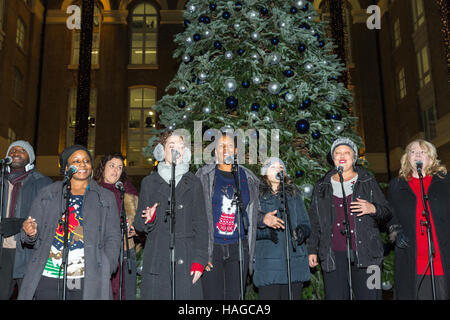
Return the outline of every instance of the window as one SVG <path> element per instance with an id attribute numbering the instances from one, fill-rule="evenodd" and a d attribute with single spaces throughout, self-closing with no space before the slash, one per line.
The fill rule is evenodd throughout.
<path id="1" fill-rule="evenodd" d="M 0 0 L 0 30 L 3 30 L 3 18 L 5 9 L 5 5 L 4 0 Z"/>
<path id="2" fill-rule="evenodd" d="M 22 73 L 17 69 L 14 70 L 13 83 L 13 97 L 16 101 L 22 105 L 24 102 L 24 79 Z"/>
<path id="3" fill-rule="evenodd" d="M 149 131 L 156 126 L 156 115 L 152 108 L 156 101 L 156 88 L 152 87 L 140 87 L 138 88 L 131 88 L 129 92 L 129 110 L 128 133 L 127 165 L 131 167 L 151 167 L 152 162 L 152 158 L 145 158 L 142 153 L 142 148 L 148 145 L 148 140 L 151 136 Z"/>
<path id="4" fill-rule="evenodd" d="M 8 128 L 8 145 L 12 144 L 15 140 L 16 142 L 16 134 L 14 130 L 10 128 Z"/>
<path id="5" fill-rule="evenodd" d="M 422 88 L 431 81 L 431 75 L 429 58 L 428 51 L 428 47 L 424 46 L 422 49 L 417 52 L 417 61 L 419 77 L 419 82 L 420 88 Z"/>
<path id="6" fill-rule="evenodd" d="M 431 140 L 435 138 L 436 136 L 436 121 L 437 123 L 436 108 L 433 106 L 428 109 L 424 111 L 422 111 L 422 117 L 425 136 L 426 140 Z"/>
<path id="7" fill-rule="evenodd" d="M 425 22 L 424 9 L 423 4 L 423 0 L 412 0 L 412 11 L 413 17 L 414 31 L 417 31 L 421 25 Z"/>
<path id="8" fill-rule="evenodd" d="M 393 41 L 394 48 L 398 48 L 400 46 L 401 42 L 401 36 L 400 23 L 399 18 L 397 18 L 394 23 Z"/>
<path id="9" fill-rule="evenodd" d="M 130 63 L 136 65 L 153 65 L 157 64 L 157 48 L 158 26 L 157 10 L 150 4 L 145 2 L 136 6 L 133 10 L 131 16 L 131 44 Z"/>
<path id="10" fill-rule="evenodd" d="M 93 30 L 91 54 L 91 66 L 99 66 L 100 37 L 100 12 L 99 8 L 95 5 L 94 12 L 94 18 L 93 23 L 94 27 Z M 80 30 L 74 30 L 72 40 L 72 48 L 71 65 L 75 66 L 79 65 L 80 38 L 81 34 Z"/>
<path id="11" fill-rule="evenodd" d="M 70 89 L 69 94 L 68 119 L 67 126 L 67 130 L 66 147 L 73 145 L 75 140 L 76 111 L 77 101 L 77 88 L 75 87 Z M 97 98 L 97 89 L 91 88 L 90 95 L 89 115 L 88 119 L 89 123 L 88 142 L 88 149 L 94 156 L 95 146 L 95 132 L 96 120 Z"/>
<path id="12" fill-rule="evenodd" d="M 19 17 L 17 21 L 16 34 L 16 44 L 23 50 L 25 50 L 25 25 L 23 21 L 22 21 Z"/>
<path id="13" fill-rule="evenodd" d="M 402 99 L 406 96 L 407 92 L 406 87 L 406 81 L 405 72 L 404 68 L 402 68 L 398 71 L 397 75 L 397 79 L 399 95 L 400 99 Z"/>

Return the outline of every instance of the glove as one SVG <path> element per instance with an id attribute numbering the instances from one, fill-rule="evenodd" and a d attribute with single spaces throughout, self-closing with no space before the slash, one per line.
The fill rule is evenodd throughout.
<path id="1" fill-rule="evenodd" d="M 305 232 L 301 225 L 298 225 L 295 230 L 296 235 L 297 237 L 297 241 L 298 245 L 300 245 L 307 239 L 305 239 L 306 237 Z"/>
<path id="2" fill-rule="evenodd" d="M 276 244 L 278 243 L 278 235 L 276 230 L 272 229 L 269 230 L 270 235 L 270 239 Z"/>
<path id="3" fill-rule="evenodd" d="M 407 247 L 409 247 L 409 240 L 403 229 L 400 229 L 397 233 L 395 240 L 395 245 L 400 249 L 404 249 Z"/>
<path id="4" fill-rule="evenodd" d="M 389 239 L 393 242 L 394 242 L 396 246 L 400 249 L 405 249 L 403 248 L 409 247 L 409 240 L 404 231 L 401 225 L 392 225 L 389 229 Z"/>
<path id="5" fill-rule="evenodd" d="M 23 223 L 26 219 L 22 218 L 5 218 L 1 221 L 0 226 L 0 234 L 4 237 L 6 238 L 16 234 L 19 233 L 22 227 Z"/>

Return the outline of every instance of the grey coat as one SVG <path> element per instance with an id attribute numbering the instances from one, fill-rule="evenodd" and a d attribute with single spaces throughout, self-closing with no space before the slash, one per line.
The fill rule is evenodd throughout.
<path id="1" fill-rule="evenodd" d="M 134 222 L 135 229 L 139 232 L 146 233 L 146 239 L 143 262 L 143 277 L 141 287 L 141 299 L 164 300 L 171 298 L 170 270 L 170 259 L 169 242 L 170 238 L 169 227 L 169 219 L 165 220 L 170 192 L 169 184 L 163 180 L 159 174 L 155 172 L 142 180 L 137 212 Z M 207 223 L 201 182 L 190 172 L 186 172 L 175 187 L 175 253 L 175 299 L 180 300 L 203 299 L 201 278 L 192 286 L 192 276 L 190 275 L 192 263 L 197 263 L 204 266 L 208 260 Z M 144 223 L 144 218 L 141 217 L 142 212 L 147 206 L 151 207 L 159 201 L 155 214 L 155 218 L 153 222 Z"/>
<path id="2" fill-rule="evenodd" d="M 82 207 L 85 265 L 85 273 L 83 293 L 83 300 L 105 299 L 112 299 L 111 278 L 112 273 L 116 271 L 121 242 L 120 233 L 120 224 L 116 201 L 113 193 L 99 186 L 94 180 L 89 180 L 90 189 L 86 191 Z M 34 253 L 26 268 L 25 275 L 18 299 L 25 300 L 33 299 L 34 294 L 39 282 L 49 255 L 51 246 L 65 203 L 62 190 L 62 182 L 58 181 L 42 189 L 32 203 L 30 214 L 35 219 L 38 226 L 38 234 L 33 238 L 28 237 L 22 230 L 21 237 L 23 242 L 34 247 Z"/>
<path id="3" fill-rule="evenodd" d="M 32 169 L 28 176 L 23 180 L 21 189 L 16 202 L 15 213 L 15 218 L 28 218 L 29 213 L 32 202 L 42 188 L 52 183 L 51 179 L 39 173 L 36 169 Z M 14 235 L 16 242 L 16 248 L 13 275 L 13 279 L 18 279 L 23 278 L 26 265 L 32 253 L 32 251 L 27 246 L 22 244 L 20 240 L 20 232 Z M 7 195 L 9 191 L 9 185 L 6 179 L 4 181 L 4 195 Z M 4 201 L 3 216 L 4 218 L 6 215 L 7 201 Z"/>
<path id="4" fill-rule="evenodd" d="M 248 215 L 248 223 L 249 221 L 248 234 L 249 262 L 249 270 L 251 275 L 253 272 L 253 264 L 256 241 L 256 235 L 257 227 L 262 220 L 262 215 L 260 210 L 259 197 L 259 186 L 260 182 L 256 175 L 248 169 L 242 166 L 240 166 L 245 172 L 247 177 L 250 196 L 250 200 L 247 206 L 246 211 Z M 214 192 L 215 178 L 215 172 L 216 164 L 210 164 L 200 168 L 195 175 L 200 178 L 203 188 L 208 224 L 208 260 L 212 262 L 214 243 L 214 228 L 212 208 L 212 197 Z"/>

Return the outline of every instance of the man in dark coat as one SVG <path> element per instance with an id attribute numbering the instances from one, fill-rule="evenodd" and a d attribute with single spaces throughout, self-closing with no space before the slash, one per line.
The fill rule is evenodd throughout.
<path id="1" fill-rule="evenodd" d="M 35 155 L 33 149 L 29 143 L 23 140 L 19 140 L 12 143 L 7 150 L 7 156 L 11 157 L 12 162 L 7 169 L 7 173 L 3 182 L 3 208 L 1 208 L 0 237 L 0 300 L 5 300 L 10 298 L 17 283 L 19 291 L 21 286 L 26 264 L 31 254 L 31 250 L 20 243 L 20 232 L 23 222 L 28 216 L 32 202 L 40 190 L 44 187 L 52 183 L 51 179 L 42 175 L 34 166 Z"/>

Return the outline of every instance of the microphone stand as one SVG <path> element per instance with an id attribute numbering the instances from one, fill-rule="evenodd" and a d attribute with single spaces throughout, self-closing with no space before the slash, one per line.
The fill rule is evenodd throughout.
<path id="1" fill-rule="evenodd" d="M 433 240 L 432 229 L 430 218 L 430 213 L 428 209 L 428 197 L 425 193 L 424 189 L 423 180 L 422 170 L 418 168 L 417 172 L 418 172 L 420 182 L 421 186 L 421 193 L 423 206 L 424 210 L 422 214 L 425 218 L 425 221 L 421 219 L 420 224 L 423 231 L 423 226 L 426 226 L 427 235 L 428 243 L 428 251 L 429 261 L 422 276 L 420 283 L 422 282 L 426 274 L 426 270 L 430 267 L 433 300 L 436 300 L 436 289 L 434 269 L 434 263 L 435 249 Z"/>
<path id="2" fill-rule="evenodd" d="M 121 237 L 122 241 L 120 250 L 119 263 L 119 300 L 122 300 L 123 280 L 123 274 L 124 260 L 126 261 L 127 267 L 129 274 L 131 270 L 129 258 L 129 254 L 128 231 L 127 220 L 124 205 L 124 195 L 125 191 L 122 187 L 120 190 L 121 208 L 120 220 L 121 230 Z M 124 258 L 124 246 L 126 246 L 126 255 Z"/>
<path id="3" fill-rule="evenodd" d="M 3 209 L 4 201 L 4 183 L 5 173 L 7 165 L 6 164 L 2 164 L 1 167 L 1 173 L 0 180 L 1 178 L 0 186 L 1 190 L 0 191 L 0 222 L 2 222 L 4 218 L 4 207 Z M 0 261 L 2 260 L 3 246 L 3 236 L 4 235 L 0 234 Z"/>
<path id="4" fill-rule="evenodd" d="M 244 279 L 244 258 L 242 241 L 241 234 L 242 236 L 241 223 L 244 225 L 244 231 L 246 236 L 248 230 L 248 226 L 247 222 L 243 216 L 244 212 L 243 204 L 241 196 L 240 183 L 240 179 L 239 168 L 236 155 L 235 154 L 234 159 L 232 166 L 232 171 L 236 187 L 232 203 L 236 205 L 236 217 L 238 217 L 238 235 L 239 257 L 240 295 L 240 300 L 244 300 L 245 283 L 243 282 L 247 279 Z"/>
<path id="5" fill-rule="evenodd" d="M 171 293 L 171 300 L 175 300 L 175 229 L 174 231 L 175 223 L 175 174 L 176 160 L 172 155 L 171 173 L 171 177 L 169 185 L 170 185 L 170 195 L 168 201 L 168 209 L 166 213 L 165 221 L 166 223 L 169 217 L 169 234 L 170 238 L 169 243 L 170 265 L 170 271 Z"/>
<path id="6" fill-rule="evenodd" d="M 343 179 L 342 171 L 338 169 L 339 178 L 342 190 L 343 200 L 344 214 L 345 218 L 344 222 L 345 226 L 345 230 L 342 230 L 341 233 L 342 234 L 346 236 L 346 247 L 348 267 L 348 276 L 349 290 L 349 294 L 350 300 L 353 300 L 352 277 L 351 262 L 352 262 L 351 255 L 351 239 L 350 226 L 348 214 L 348 207 L 346 195 L 344 190 Z"/>
<path id="7" fill-rule="evenodd" d="M 296 246 L 297 236 L 293 233 L 289 210 L 286 196 L 284 178 L 283 171 L 280 171 L 280 180 L 282 189 L 281 196 L 281 207 L 279 208 L 281 216 L 284 221 L 287 228 L 284 233 L 285 233 L 285 243 L 286 259 L 287 267 L 288 289 L 288 294 L 289 300 L 293 300 L 292 293 L 291 269 L 290 262 L 290 257 L 288 230 L 291 236 L 292 246 L 294 251 L 296 251 Z"/>
<path id="8" fill-rule="evenodd" d="M 67 298 L 66 294 L 67 288 L 67 274 L 68 260 L 69 248 L 68 244 L 69 228 L 69 207 L 70 203 L 71 183 L 69 179 L 64 186 L 63 184 L 63 190 L 65 202 L 65 209 L 59 221 L 59 226 L 63 226 L 64 237 L 63 238 L 63 243 L 62 262 L 60 268 L 60 273 L 63 268 L 63 288 L 62 293 L 60 290 L 60 300 L 66 300 Z"/>

